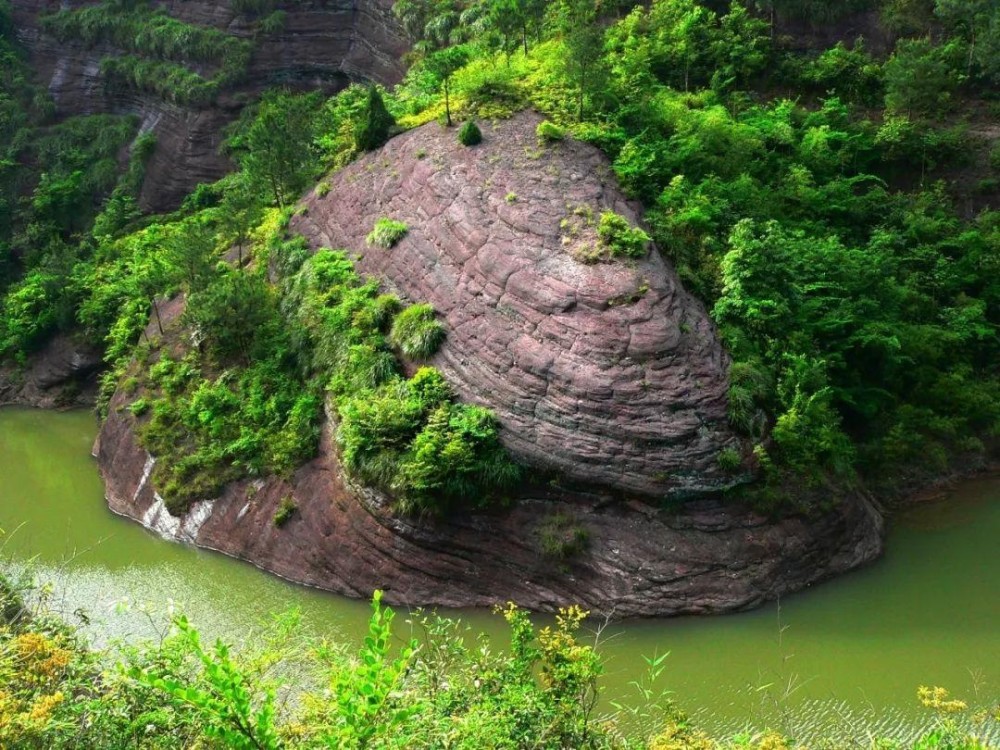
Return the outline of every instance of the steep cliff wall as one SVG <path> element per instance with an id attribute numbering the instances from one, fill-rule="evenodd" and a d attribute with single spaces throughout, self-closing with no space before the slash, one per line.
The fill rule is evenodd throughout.
<path id="1" fill-rule="evenodd" d="M 122 52 L 104 43 L 93 47 L 78 42 L 58 40 L 43 31 L 39 18 L 57 11 L 86 6 L 50 0 L 12 0 L 13 15 L 19 39 L 27 49 L 38 80 L 52 94 L 59 117 L 95 113 L 138 114 L 142 119 L 142 130 L 158 134 L 157 148 L 148 166 L 141 201 L 152 212 L 173 209 L 196 184 L 218 179 L 230 166 L 219 152 L 223 127 L 234 119 L 247 101 L 268 86 L 283 84 L 336 91 L 352 80 L 372 80 L 385 83 L 395 82 L 403 72 L 399 60 L 407 45 L 392 16 L 390 0 L 307 2 L 288 4 L 282 30 L 271 33 L 261 33 L 256 22 L 234 11 L 228 3 L 205 0 L 178 0 L 154 4 L 182 22 L 218 29 L 237 38 L 252 40 L 253 49 L 248 67 L 240 82 L 227 88 L 208 106 L 182 106 L 146 92 L 107 87 L 101 72 L 101 59 Z"/>

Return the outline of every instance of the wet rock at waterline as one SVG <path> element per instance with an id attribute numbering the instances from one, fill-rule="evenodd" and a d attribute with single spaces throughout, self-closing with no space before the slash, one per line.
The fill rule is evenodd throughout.
<path id="1" fill-rule="evenodd" d="M 813 519 L 790 518 L 777 522 L 716 500 L 697 500 L 674 511 L 657 510 L 641 502 L 620 503 L 600 495 L 530 495 L 510 509 L 418 521 L 393 516 L 384 496 L 346 483 L 332 440 L 330 423 L 324 429 L 320 455 L 287 481 L 274 478 L 233 483 L 217 499 L 196 504 L 184 518 L 170 518 L 149 482 L 150 458 L 136 441 L 133 418 L 118 395 L 95 447 L 111 510 L 144 523 L 167 538 L 190 542 L 245 560 L 288 579 L 349 596 L 368 597 L 375 588 L 384 588 L 387 602 L 400 605 L 487 606 L 512 600 L 533 610 L 548 611 L 573 603 L 617 617 L 716 613 L 750 608 L 877 558 L 882 546 L 882 517 L 861 495 L 847 499 L 835 510 Z M 585 550 L 564 559 L 547 554 L 542 538 L 554 520 L 586 535 Z M 293 497 L 298 509 L 280 529 L 272 520 L 285 497 Z"/>
<path id="2" fill-rule="evenodd" d="M 103 353 L 94 346 L 78 341 L 70 334 L 59 334 L 54 336 L 23 366 L 11 363 L 0 366 L 0 406 L 8 404 L 28 405 L 44 408 L 58 408 L 94 404 L 98 386 L 97 378 L 103 365 Z"/>

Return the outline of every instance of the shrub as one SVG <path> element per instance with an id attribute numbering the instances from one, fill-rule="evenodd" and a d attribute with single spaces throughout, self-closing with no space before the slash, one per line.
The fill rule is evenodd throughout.
<path id="1" fill-rule="evenodd" d="M 474 121 L 469 120 L 463 124 L 458 133 L 458 139 L 460 143 L 468 147 L 474 146 L 482 142 L 482 135 L 481 131 Z"/>
<path id="2" fill-rule="evenodd" d="M 739 451 L 732 447 L 728 447 L 719 452 L 717 459 L 717 463 L 722 470 L 728 472 L 734 472 L 739 469 L 742 463 L 742 459 Z"/>
<path id="3" fill-rule="evenodd" d="M 545 555 L 557 559 L 565 560 L 584 551 L 588 547 L 590 536 L 588 530 L 582 526 L 571 516 L 565 513 L 558 512 L 550 515 L 543 519 L 539 525 L 537 531 L 539 542 Z"/>
<path id="4" fill-rule="evenodd" d="M 647 253 L 647 248 L 650 238 L 648 234 L 640 228 L 631 226 L 625 218 L 611 211 L 603 212 L 599 221 L 597 232 L 601 241 L 610 251 L 612 257 L 623 256 L 633 258 L 643 258 Z"/>
<path id="5" fill-rule="evenodd" d="M 132 415 L 138 417 L 146 413 L 150 407 L 149 401 L 145 398 L 139 398 L 130 404 L 128 408 Z"/>
<path id="6" fill-rule="evenodd" d="M 509 192 L 505 197 L 505 203 L 512 204 L 516 202 L 518 198 L 517 194 L 513 192 Z"/>
<path id="7" fill-rule="evenodd" d="M 285 27 L 287 17 L 285 11 L 277 10 L 269 14 L 260 21 L 259 30 L 265 34 L 275 34 L 283 30 Z"/>
<path id="8" fill-rule="evenodd" d="M 372 151 L 383 145 L 387 140 L 391 129 L 395 124 L 395 120 L 386 108 L 382 95 L 378 88 L 370 85 L 362 110 L 359 114 L 355 131 L 355 146 L 358 151 Z"/>
<path id="9" fill-rule="evenodd" d="M 292 497 L 289 494 L 282 499 L 273 517 L 273 523 L 275 527 L 282 528 L 291 518 L 297 510 L 297 505 Z"/>
<path id="10" fill-rule="evenodd" d="M 322 198 L 329 194 L 331 187 L 330 182 L 320 182 L 316 187 L 315 192 L 318 197 Z"/>
<path id="11" fill-rule="evenodd" d="M 540 141 L 551 142 L 555 142 L 563 140 L 565 136 L 565 130 L 561 127 L 547 120 L 543 120 L 536 128 L 536 135 Z"/>
<path id="12" fill-rule="evenodd" d="M 444 326 L 436 319 L 433 307 L 428 304 L 417 304 L 404 309 L 394 320 L 390 334 L 390 342 L 406 356 L 415 359 L 426 359 L 435 353 L 445 338 Z"/>
<path id="13" fill-rule="evenodd" d="M 396 244 L 408 233 L 409 229 L 406 223 L 386 218 L 382 218 L 377 220 L 373 229 L 366 237 L 366 242 L 370 245 L 381 247 L 385 249 L 390 249 Z"/>

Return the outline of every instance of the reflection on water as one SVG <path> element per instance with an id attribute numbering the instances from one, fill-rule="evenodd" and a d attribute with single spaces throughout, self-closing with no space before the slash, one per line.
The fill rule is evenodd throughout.
<path id="1" fill-rule="evenodd" d="M 834 726 L 859 733 L 874 729 L 905 737 L 922 716 L 914 695 L 919 684 L 939 684 L 974 703 L 986 704 L 1000 697 L 1000 554 L 1000 479 L 968 483 L 944 502 L 915 508 L 895 520 L 885 558 L 870 567 L 750 613 L 720 617 L 628 622 L 605 629 L 601 635 L 606 663 L 606 699 L 628 699 L 644 667 L 642 656 L 670 651 L 666 680 L 677 701 L 711 729 L 736 732 L 749 721 L 790 732 L 804 741 Z M 297 607 L 311 632 L 352 642 L 359 639 L 369 611 L 367 604 L 296 586 L 220 555 L 165 542 L 107 511 L 90 449 L 96 427 L 90 414 L 0 409 L 0 527 L 8 532 L 0 544 L 12 567 L 31 566 L 34 576 L 54 583 L 53 603 L 69 618 L 87 617 L 94 641 L 157 635 L 172 608 L 182 610 L 207 633 L 239 642 L 274 613 Z M 460 612 L 474 628 L 502 637 L 502 622 L 485 612 Z"/>

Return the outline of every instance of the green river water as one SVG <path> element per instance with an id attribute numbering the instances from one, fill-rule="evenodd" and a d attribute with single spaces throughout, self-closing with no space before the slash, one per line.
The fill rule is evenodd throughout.
<path id="1" fill-rule="evenodd" d="M 915 699 L 917 685 L 940 685 L 975 704 L 987 705 L 1000 697 L 1000 479 L 968 482 L 944 502 L 921 506 L 894 520 L 885 557 L 874 565 L 750 613 L 717 617 L 628 622 L 607 628 L 601 635 L 606 667 L 605 700 L 628 700 L 646 655 L 670 651 L 665 681 L 678 702 L 704 725 L 719 732 L 736 731 L 749 721 L 791 732 L 803 740 L 836 725 L 860 736 L 870 729 L 903 736 L 924 719 Z M 104 503 L 102 486 L 90 450 L 97 427 L 90 413 L 1 409 L 0 422 L 0 550 L 7 566 L 29 566 L 38 580 L 53 584 L 52 604 L 71 619 L 85 613 L 94 641 L 154 634 L 175 607 L 183 610 L 204 632 L 238 642 L 272 613 L 298 606 L 310 631 L 351 642 L 359 639 L 369 611 L 367 604 L 300 587 L 223 556 L 163 541 L 133 523 L 110 514 Z M 488 612 L 468 611 L 459 613 L 472 627 L 502 637 L 502 623 Z"/>

